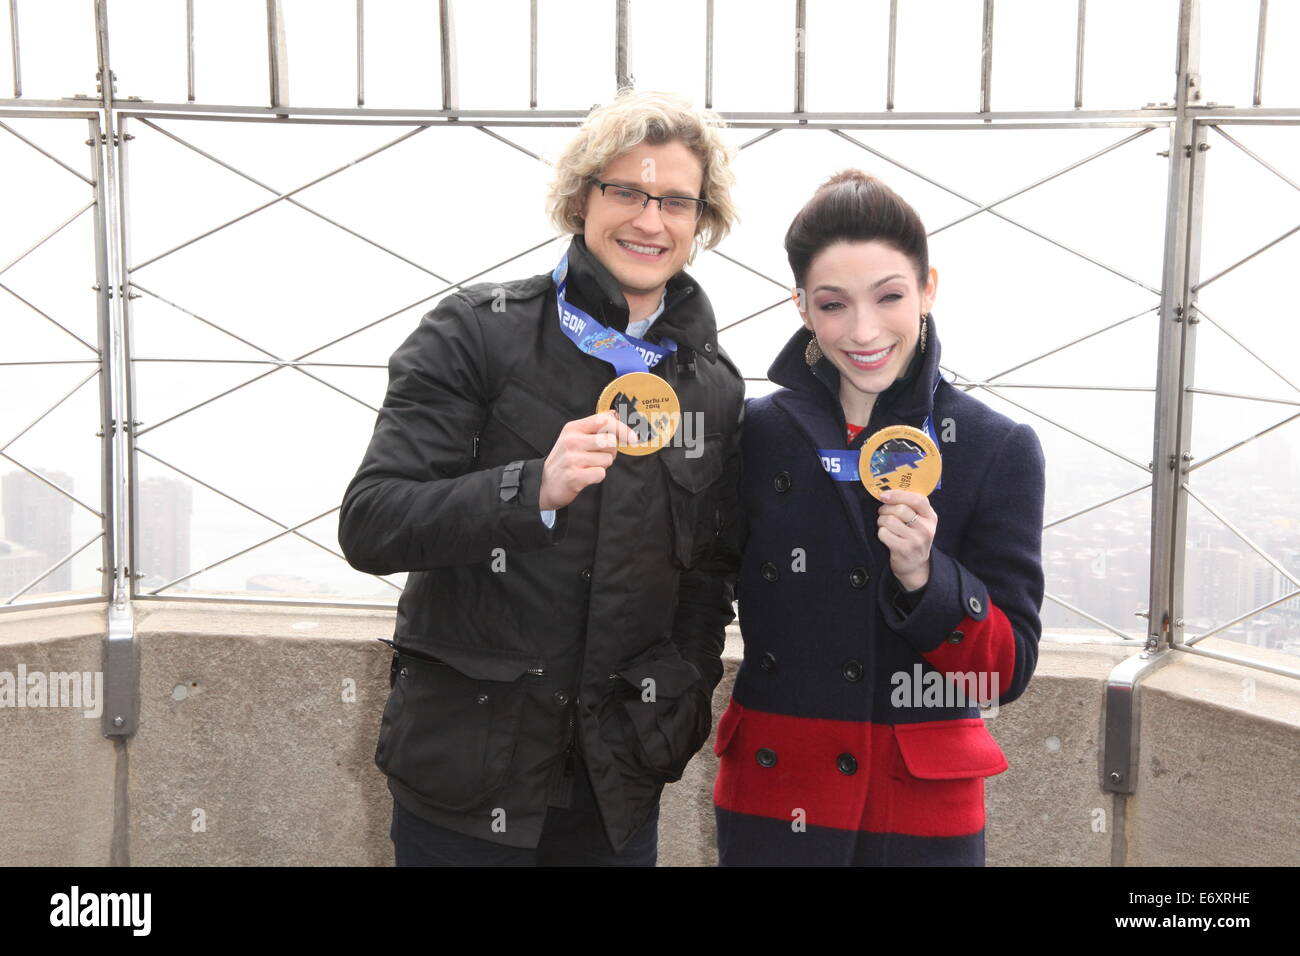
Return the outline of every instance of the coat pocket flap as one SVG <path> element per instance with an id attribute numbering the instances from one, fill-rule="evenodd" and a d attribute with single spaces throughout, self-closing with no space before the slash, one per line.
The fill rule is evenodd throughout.
<path id="1" fill-rule="evenodd" d="M 702 492 L 720 478 L 723 468 L 720 444 L 720 437 L 710 436 L 703 444 L 703 448 L 690 449 L 672 446 L 662 449 L 658 454 L 672 481 L 691 493 Z M 695 457 L 688 457 L 687 452 L 698 451 Z"/>
<path id="2" fill-rule="evenodd" d="M 511 378 L 493 404 L 491 413 L 508 429 L 542 455 L 548 455 L 569 417 L 549 400 L 523 384 L 519 379 Z"/>
<path id="3" fill-rule="evenodd" d="M 1006 771 L 1008 764 L 1002 750 L 979 718 L 958 721 L 896 725 L 894 729 L 898 746 L 907 770 L 918 779 L 941 780 L 991 776 Z"/>
<path id="4" fill-rule="evenodd" d="M 643 697 L 648 694 L 653 698 L 662 697 L 679 697 L 700 680 L 699 671 L 689 662 L 680 658 L 659 658 L 636 663 L 619 669 L 617 673 L 625 680 L 641 690 Z"/>
<path id="5" fill-rule="evenodd" d="M 541 666 L 542 660 L 518 653 L 483 647 L 461 645 L 439 640 L 422 640 L 418 643 L 398 640 L 394 646 L 399 655 L 404 655 L 426 663 L 447 665 L 470 679 L 508 682 L 517 680 L 529 670 Z"/>

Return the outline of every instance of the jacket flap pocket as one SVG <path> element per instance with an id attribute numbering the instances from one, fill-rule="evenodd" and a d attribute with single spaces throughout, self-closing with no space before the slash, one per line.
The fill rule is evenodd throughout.
<path id="1" fill-rule="evenodd" d="M 471 679 L 507 682 L 517 680 L 531 668 L 541 667 L 541 661 L 523 654 L 486 647 L 461 645 L 439 640 L 422 640 L 417 643 L 408 639 L 395 643 L 397 652 L 430 663 L 447 665 Z"/>
<path id="2" fill-rule="evenodd" d="M 697 493 L 705 490 L 721 476 L 723 469 L 720 441 L 720 437 L 711 436 L 693 449 L 671 446 L 661 450 L 658 454 L 672 480 L 687 491 Z M 696 456 L 688 458 L 688 452 Z"/>
<path id="3" fill-rule="evenodd" d="M 990 776 L 1003 772 L 1009 766 L 1001 749 L 979 717 L 953 721 L 896 725 L 894 729 L 899 749 L 907 770 L 918 779 L 942 780 Z"/>
<path id="4" fill-rule="evenodd" d="M 568 419 L 567 415 L 550 400 L 539 394 L 516 378 L 511 378 L 492 405 L 492 414 L 508 429 L 538 452 L 544 455 L 550 451 Z"/>
<path id="5" fill-rule="evenodd" d="M 621 668 L 617 672 L 624 680 L 641 689 L 643 694 L 651 691 L 654 697 L 676 698 L 687 692 L 691 686 L 699 682 L 700 676 L 694 665 L 681 658 L 668 657 L 643 661 Z"/>

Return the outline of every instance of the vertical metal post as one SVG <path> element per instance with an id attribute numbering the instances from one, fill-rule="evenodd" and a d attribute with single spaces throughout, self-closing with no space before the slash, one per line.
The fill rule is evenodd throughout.
<path id="1" fill-rule="evenodd" d="M 1081 109 L 1083 101 L 1083 88 L 1086 8 L 1086 0 L 1078 0 L 1076 46 L 1075 91 L 1074 105 L 1076 109 Z"/>
<path id="2" fill-rule="evenodd" d="M 136 598 L 136 581 L 140 578 L 139 555 L 139 522 L 140 508 L 134 443 L 137 424 L 135 419 L 137 403 L 135 393 L 131 342 L 133 325 L 131 301 L 139 295 L 132 291 L 130 266 L 131 258 L 129 235 L 130 216 L 128 159 L 133 135 L 128 132 L 128 119 L 121 118 L 118 145 L 116 150 L 117 168 L 116 181 L 117 241 L 119 268 L 118 282 L 119 296 L 118 310 L 121 326 L 116 340 L 120 363 L 117 375 L 122 386 L 121 411 L 124 475 L 129 517 L 129 530 L 126 558 L 130 598 Z"/>
<path id="3" fill-rule="evenodd" d="M 187 102 L 195 102 L 195 75 L 194 52 L 194 11 L 193 0 L 186 0 L 187 46 Z"/>
<path id="4" fill-rule="evenodd" d="M 629 56 L 629 0 L 616 0 L 615 8 L 616 13 L 615 60 L 616 82 L 616 90 L 633 87 L 633 78 L 630 71 Z"/>
<path id="5" fill-rule="evenodd" d="M 1198 282 L 1206 131 L 1188 113 L 1189 104 L 1199 97 L 1199 0 L 1180 0 L 1177 63 L 1176 117 L 1171 132 L 1159 335 L 1153 461 L 1151 564 L 1147 648 L 1159 650 L 1182 640 L 1183 590 L 1186 526 L 1186 495 L 1179 490 L 1190 462 L 1191 396 L 1187 390 L 1193 382 L 1196 316 L 1191 288 Z"/>
<path id="6" fill-rule="evenodd" d="M 113 368 L 111 297 L 113 281 L 109 260 L 108 237 L 108 195 L 102 159 L 100 123 L 98 117 L 88 120 L 89 131 L 90 167 L 93 171 L 95 199 L 95 254 L 97 330 L 100 363 L 99 368 L 101 459 L 101 507 L 105 516 L 101 569 L 101 591 L 107 599 L 113 595 L 117 567 L 114 498 L 114 453 L 116 448 L 113 391 L 116 379 Z"/>
<path id="7" fill-rule="evenodd" d="M 14 98 L 21 98 L 22 93 L 19 45 L 19 34 L 17 4 L 17 0 L 10 0 L 9 5 L 11 28 L 12 67 L 13 79 Z"/>
<path id="8" fill-rule="evenodd" d="M 897 24 L 897 6 L 898 0 L 890 0 L 890 6 L 888 36 L 887 82 L 886 111 L 894 110 Z"/>
<path id="9" fill-rule="evenodd" d="M 706 11 L 706 65 L 705 78 L 705 109 L 712 109 L 713 101 L 714 36 L 714 0 L 707 0 Z"/>
<path id="10" fill-rule="evenodd" d="M 806 76 L 805 72 L 806 56 L 806 0 L 795 0 L 795 83 L 794 112 L 801 113 L 805 111 Z"/>
<path id="11" fill-rule="evenodd" d="M 1259 8 L 1258 32 L 1254 79 L 1253 105 L 1257 107 L 1262 104 L 1262 76 L 1266 36 L 1266 25 L 1268 0 L 1260 0 Z"/>
<path id="12" fill-rule="evenodd" d="M 455 58 L 456 48 L 454 41 L 454 27 L 450 0 L 439 0 L 440 52 L 443 110 L 454 110 L 458 108 L 458 72 Z"/>
<path id="13" fill-rule="evenodd" d="M 97 140 L 97 197 L 104 201 L 106 268 L 110 283 L 100 290 L 108 295 L 104 368 L 108 369 L 110 406 L 106 416 L 111 427 L 104 437 L 111 442 L 111 457 L 104 511 L 110 524 L 113 575 L 103 656 L 104 690 L 103 732 L 107 736 L 129 736 L 135 732 L 138 713 L 137 660 L 132 606 L 133 578 L 128 438 L 132 412 L 127 401 L 127 362 L 123 305 L 128 291 L 122 278 L 126 268 L 121 248 L 113 240 L 122 210 L 114 200 L 118 180 L 113 154 L 120 142 L 115 120 L 106 0 L 95 0 L 96 31 L 100 81 L 100 103 L 105 126 Z"/>
<path id="14" fill-rule="evenodd" d="M 530 0 L 530 94 L 529 103 L 530 109 L 536 109 L 538 100 L 537 88 L 538 82 L 538 0 Z"/>
<path id="15" fill-rule="evenodd" d="M 268 55 L 270 87 L 270 102 L 272 107 L 287 106 L 289 102 L 288 61 L 283 12 L 280 0 L 267 0 Z"/>
<path id="16" fill-rule="evenodd" d="M 980 101 L 980 112 L 987 113 L 991 111 L 991 93 L 993 50 L 993 32 L 994 0 L 984 0 L 982 38 L 981 84 Z"/>
<path id="17" fill-rule="evenodd" d="M 357 89 L 357 95 L 356 99 L 358 107 L 364 107 L 364 0 L 357 0 L 356 11 Z"/>

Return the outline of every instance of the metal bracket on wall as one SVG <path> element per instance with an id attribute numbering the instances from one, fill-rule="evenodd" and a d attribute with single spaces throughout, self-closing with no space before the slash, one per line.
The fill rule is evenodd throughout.
<path id="1" fill-rule="evenodd" d="M 1142 680 L 1160 668 L 1172 658 L 1172 653 L 1167 649 L 1159 651 L 1144 651 L 1121 662 L 1112 669 L 1106 681 L 1102 715 L 1104 740 L 1101 787 L 1104 792 L 1131 794 L 1136 791 L 1140 733 L 1140 706 L 1139 685 Z"/>
<path id="2" fill-rule="evenodd" d="M 131 601 L 112 601 L 108 607 L 103 659 L 104 679 L 104 704 L 102 716 L 103 735 L 107 737 L 129 737 L 135 733 L 138 720 L 138 672 L 133 613 Z"/>

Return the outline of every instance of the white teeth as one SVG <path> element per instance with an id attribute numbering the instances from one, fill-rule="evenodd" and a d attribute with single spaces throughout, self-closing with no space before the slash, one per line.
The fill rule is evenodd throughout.
<path id="1" fill-rule="evenodd" d="M 619 244 L 633 251 L 644 254 L 651 255 L 656 255 L 661 254 L 663 250 L 657 247 L 637 245 L 623 240 L 618 240 Z"/>
<path id="2" fill-rule="evenodd" d="M 892 346 L 876 352 L 868 353 L 850 353 L 851 360 L 859 364 L 871 364 L 878 361 L 887 355 L 892 348 Z"/>

